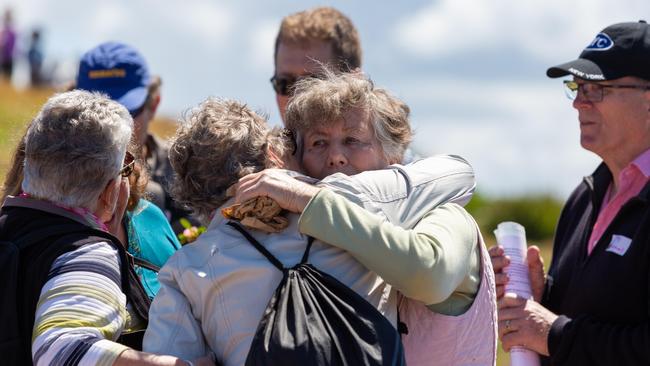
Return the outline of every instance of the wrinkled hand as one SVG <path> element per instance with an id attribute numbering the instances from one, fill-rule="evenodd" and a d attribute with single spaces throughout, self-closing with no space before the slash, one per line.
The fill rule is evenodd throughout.
<path id="1" fill-rule="evenodd" d="M 318 192 L 321 188 L 313 186 L 290 177 L 280 170 L 276 169 L 266 169 L 261 172 L 250 174 L 242 178 L 235 184 L 228 189 L 227 194 L 230 196 L 235 196 L 236 203 L 241 203 L 251 198 L 259 196 L 268 196 L 277 202 L 282 208 L 295 213 L 301 213 L 309 202 Z"/>
<path id="2" fill-rule="evenodd" d="M 513 346 L 521 346 L 534 351 L 542 355 L 549 355 L 548 348 L 548 334 L 553 323 L 558 317 L 558 316 L 545 308 L 537 302 L 520 298 L 513 294 L 507 294 L 498 301 L 498 323 L 499 337 L 502 343 L 503 348 L 508 353 Z"/>
<path id="3" fill-rule="evenodd" d="M 120 188 L 115 210 L 111 219 L 111 220 L 105 223 L 110 233 L 122 241 L 123 245 L 127 241 L 126 234 L 122 226 L 122 220 L 126 211 L 127 206 L 130 193 L 130 186 L 127 178 L 122 178 L 120 184 Z"/>
<path id="4" fill-rule="evenodd" d="M 543 294 L 545 283 L 544 264 L 538 247 L 533 245 L 527 249 L 527 258 L 531 288 L 534 300 L 540 302 Z M 501 299 L 505 292 L 505 287 L 509 279 L 507 274 L 503 271 L 506 266 L 510 264 L 510 258 L 506 256 L 502 246 L 494 246 L 488 249 L 495 275 L 496 293 L 497 299 Z"/>

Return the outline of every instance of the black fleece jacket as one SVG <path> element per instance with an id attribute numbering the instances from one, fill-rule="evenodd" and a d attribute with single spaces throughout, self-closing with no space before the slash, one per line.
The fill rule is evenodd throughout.
<path id="1" fill-rule="evenodd" d="M 650 258 L 650 184 L 646 185 L 638 196 L 625 203 L 594 248 L 591 254 L 587 256 L 587 243 L 607 189 L 613 177 L 604 162 L 576 188 L 563 209 L 557 228 L 553 251 L 553 258 L 549 271 L 542 305 L 560 316 L 553 324 L 548 339 L 550 358 L 544 360 L 545 364 L 562 365 L 650 365 L 650 298 L 649 294 Z M 632 239 L 627 250 L 608 250 L 612 242 L 625 243 Z"/>

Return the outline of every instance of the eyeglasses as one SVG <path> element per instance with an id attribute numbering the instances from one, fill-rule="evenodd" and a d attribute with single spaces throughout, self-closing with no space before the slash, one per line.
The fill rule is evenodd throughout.
<path id="1" fill-rule="evenodd" d="M 124 178 L 128 178 L 133 172 L 135 163 L 135 159 L 133 155 L 129 152 L 127 151 L 125 155 L 124 162 L 122 169 L 119 171 L 119 175 Z"/>
<path id="2" fill-rule="evenodd" d="M 271 83 L 276 93 L 283 96 L 287 96 L 292 94 L 292 90 L 295 83 L 301 79 L 303 79 L 307 77 L 311 77 L 312 75 L 308 74 L 306 75 L 286 77 L 281 77 L 274 75 L 270 80 Z"/>
<path id="3" fill-rule="evenodd" d="M 571 100 L 575 100 L 577 97 L 580 90 L 587 101 L 595 103 L 603 101 L 603 92 L 605 88 L 624 89 L 633 89 L 650 90 L 650 86 L 638 85 L 606 85 L 595 83 L 582 83 L 580 84 L 572 80 L 564 80 L 565 94 Z"/>

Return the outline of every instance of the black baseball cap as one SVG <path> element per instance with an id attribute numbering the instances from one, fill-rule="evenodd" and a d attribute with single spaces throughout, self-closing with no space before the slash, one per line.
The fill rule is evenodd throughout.
<path id="1" fill-rule="evenodd" d="M 583 50 L 578 59 L 552 67 L 547 70 L 547 77 L 554 78 L 572 75 L 581 79 L 596 81 L 610 80 L 628 76 L 638 77 L 650 81 L 650 26 L 645 20 L 637 22 L 620 23 L 609 26 L 596 35 L 595 39 Z"/>

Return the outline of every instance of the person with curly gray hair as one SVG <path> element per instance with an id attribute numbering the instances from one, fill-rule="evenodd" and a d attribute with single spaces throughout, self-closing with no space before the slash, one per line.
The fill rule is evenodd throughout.
<path id="1" fill-rule="evenodd" d="M 160 272 L 161 290 L 152 304 L 149 324 L 143 344 L 145 351 L 169 354 L 190 359 L 211 349 L 223 365 L 241 365 L 245 361 L 259 321 L 282 274 L 229 226 L 219 210 L 235 202 L 227 188 L 238 181 L 239 201 L 247 183 L 262 183 L 257 189 L 268 189 L 268 178 L 273 178 L 275 183 L 289 187 L 299 186 L 298 191 L 310 196 L 310 207 L 306 207 L 306 201 L 292 200 L 297 190 L 284 197 L 278 197 L 278 190 L 267 193 L 289 210 L 303 215 L 288 214 L 289 226 L 285 231 L 271 235 L 257 231 L 250 232 L 286 266 L 297 263 L 304 252 L 305 237 L 313 224 L 339 228 L 357 248 L 330 245 L 327 241 L 315 241 L 310 253 L 310 263 L 333 276 L 362 296 L 395 325 L 397 316 L 397 294 L 388 283 L 398 283 L 403 294 L 430 303 L 439 302 L 462 286 L 457 296 L 471 296 L 474 278 L 465 279 L 465 275 L 445 277 L 445 286 L 438 285 L 441 274 L 431 268 L 432 262 L 417 260 L 418 249 L 427 253 L 458 243 L 476 243 L 478 234 L 473 221 L 458 205 L 468 202 L 474 187 L 473 169 L 460 157 L 439 156 L 422 160 L 411 165 L 386 168 L 391 160 L 399 161 L 402 144 L 410 139 L 407 109 L 402 109 L 402 132 L 386 132 L 396 145 L 390 160 L 383 155 L 383 147 L 370 128 L 357 118 L 356 122 L 371 141 L 372 147 L 359 143 L 359 148 L 373 154 L 374 164 L 360 164 L 356 175 L 335 174 L 318 181 L 298 173 L 283 169 L 294 151 L 299 159 L 304 154 L 275 131 L 269 130 L 265 120 L 241 103 L 220 99 L 208 99 L 190 112 L 173 140 L 169 155 L 176 175 L 172 191 L 175 198 L 200 214 L 209 226 L 196 242 L 175 254 Z M 439 251 L 442 257 L 449 255 L 472 258 L 472 245 L 456 245 L 452 249 Z M 353 217 L 354 222 L 331 224 L 323 206 L 335 211 L 331 216 Z M 388 235 L 387 243 L 380 244 L 375 241 L 382 233 Z M 370 259 L 360 252 L 374 252 Z M 378 110 L 391 109 L 391 105 L 382 105 Z M 445 229 L 438 222 L 447 222 Z M 442 209 L 430 211 L 441 204 Z M 367 270 L 373 265 L 376 272 Z"/>
<path id="2" fill-rule="evenodd" d="M 291 159 L 291 154 L 285 154 L 289 142 L 281 134 L 279 129 L 269 129 L 264 118 L 240 103 L 221 99 L 209 98 L 189 113 L 183 124 L 179 127 L 170 150 L 170 161 L 175 172 L 173 183 L 170 188 L 172 196 L 176 202 L 190 208 L 204 223 L 210 221 L 212 212 L 227 200 L 226 189 L 240 178 L 268 167 L 286 166 Z"/>
<path id="3" fill-rule="evenodd" d="M 128 176 L 133 172 L 133 157 L 126 153 L 133 127 L 132 118 L 124 107 L 104 96 L 83 91 L 72 91 L 55 95 L 48 100 L 30 125 L 25 137 L 24 175 L 21 195 L 7 197 L 0 212 L 0 235 L 3 275 L 15 279 L 15 294 L 3 294 L 16 299 L 15 309 L 2 308 L 1 321 L 6 326 L 0 344 L 9 364 L 63 365 L 71 363 L 104 364 L 183 365 L 184 361 L 168 356 L 148 355 L 135 350 L 140 348 L 137 331 L 146 328 L 149 300 L 132 266 L 123 244 L 109 232 L 108 227 L 120 222 L 129 192 Z M 5 344 L 14 344 L 10 350 L 5 349 Z"/>

